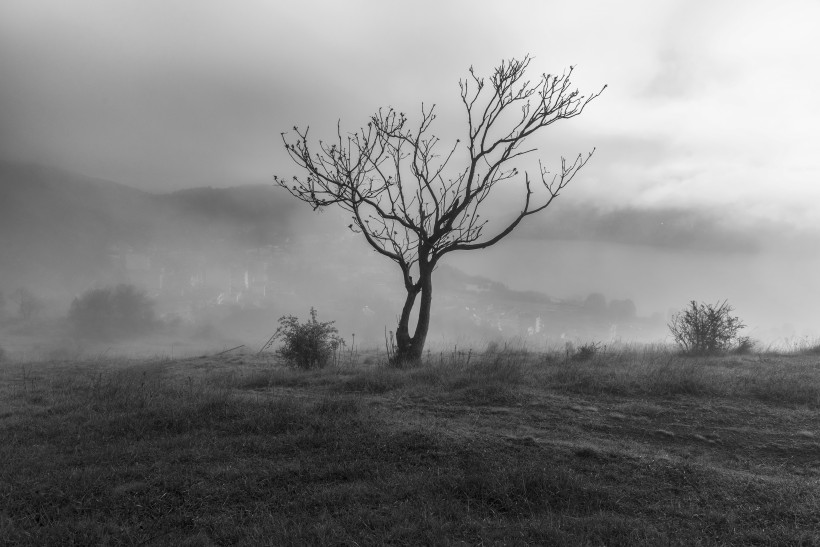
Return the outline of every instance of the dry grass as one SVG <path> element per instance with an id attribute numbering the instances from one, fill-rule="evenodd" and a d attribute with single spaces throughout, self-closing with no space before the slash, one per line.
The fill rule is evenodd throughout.
<path id="1" fill-rule="evenodd" d="M 6 365 L 0 368 L 0 462 L 0 543 L 28 545 L 109 544 L 203 545 L 226 544 L 297 545 L 463 544 L 646 545 L 671 544 L 736 545 L 820 545 L 820 432 L 815 415 L 820 404 L 820 364 L 814 354 L 683 358 L 660 348 L 611 348 L 579 361 L 563 353 L 505 352 L 498 348 L 487 354 L 456 352 L 435 354 L 420 368 L 400 370 L 371 365 L 298 372 L 249 355 L 147 361 L 115 360 Z"/>

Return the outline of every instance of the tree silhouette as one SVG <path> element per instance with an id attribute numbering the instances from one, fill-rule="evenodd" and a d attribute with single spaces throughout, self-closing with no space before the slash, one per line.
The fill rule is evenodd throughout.
<path id="1" fill-rule="evenodd" d="M 569 162 L 562 157 L 559 171 L 552 174 L 539 162 L 539 172 L 535 178 L 513 166 L 514 161 L 537 149 L 523 146 L 532 135 L 560 120 L 579 116 L 587 105 L 606 88 L 586 96 L 571 88 L 572 67 L 560 75 L 542 74 L 536 82 L 523 79 L 532 59 L 527 56 L 520 60 L 512 59 L 497 66 L 488 80 L 476 75 L 471 66 L 468 78 L 459 81 L 461 99 L 467 114 L 466 142 L 459 140 L 439 154 L 440 139 L 431 133 L 435 107 L 421 108 L 421 121 L 412 129 L 405 114 L 392 108 L 380 109 L 360 131 L 343 134 L 339 122 L 333 142 L 318 141 L 318 148 L 308 140 L 309 129 L 293 128 L 297 138 L 289 142 L 286 132 L 281 134 L 287 151 L 295 163 L 307 173 L 302 177 L 274 177 L 275 182 L 315 209 L 335 204 L 351 214 L 350 230 L 362 234 L 372 248 L 398 265 L 407 294 L 396 331 L 397 360 L 416 361 L 421 357 L 429 328 L 432 299 L 432 275 L 437 262 L 449 252 L 483 249 L 495 244 L 513 231 L 524 218 L 546 209 L 591 157 L 594 150 Z M 524 192 L 521 210 L 494 230 L 480 212 L 491 208 L 493 190 L 515 183 Z M 412 336 L 410 330 L 411 316 L 419 295 L 418 317 Z M 450 163 L 463 162 L 459 168 L 451 167 Z"/>
<path id="2" fill-rule="evenodd" d="M 43 301 L 27 288 L 21 286 L 12 293 L 12 300 L 18 304 L 18 311 L 17 315 L 20 320 L 27 322 L 37 318 L 43 311 L 45 307 Z"/>
<path id="3" fill-rule="evenodd" d="M 103 340 L 141 335 L 149 332 L 158 326 L 154 308 L 154 302 L 143 291 L 132 285 L 121 284 L 114 287 L 109 287 L 90 290 L 72 301 L 68 315 L 68 320 L 76 335 L 83 338 L 98 339 Z"/>

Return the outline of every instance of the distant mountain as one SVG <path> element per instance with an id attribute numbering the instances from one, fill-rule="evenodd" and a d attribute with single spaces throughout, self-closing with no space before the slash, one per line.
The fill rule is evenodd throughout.
<path id="1" fill-rule="evenodd" d="M 34 237 L 46 240 L 59 241 L 66 237 L 91 236 L 101 234 L 115 238 L 127 237 L 133 232 L 130 225 L 139 222 L 141 212 L 150 207 L 150 194 L 112 182 L 83 177 L 72 173 L 35 165 L 0 163 L 0 227 L 3 240 Z"/>
<path id="2" fill-rule="evenodd" d="M 316 304 L 332 317 L 346 317 L 348 327 L 382 336 L 384 326 L 393 324 L 403 296 L 390 262 L 370 259 L 372 252 L 350 232 L 327 227 L 336 220 L 332 215 L 311 216 L 273 185 L 191 189 L 163 194 L 148 193 L 119 184 L 37 165 L 0 163 L 0 291 L 9 293 L 22 286 L 41 297 L 51 296 L 64 303 L 90 287 L 124 282 L 138 284 L 160 300 L 164 313 L 191 314 L 191 310 L 233 308 L 274 314 L 270 317 L 253 316 L 251 323 L 242 325 L 236 315 L 228 322 L 249 332 L 256 328 L 267 329 L 281 313 Z M 437 270 L 434 316 L 439 332 L 457 336 L 533 336 L 602 337 L 616 334 L 634 336 L 645 324 L 630 301 L 608 301 L 601 295 L 592 295 L 585 300 L 558 300 L 540 292 L 510 290 L 507 285 L 442 264 Z"/>
<path id="3" fill-rule="evenodd" d="M 115 183 L 38 165 L 0 162 L 0 289 L 8 290 L 18 285 L 60 287 L 72 290 L 101 275 L 110 264 L 110 254 L 115 251 L 144 252 L 148 249 L 235 246 L 256 247 L 274 243 L 288 237 L 292 207 L 283 200 L 283 195 L 273 186 L 249 186 L 219 189 L 199 188 L 166 194 L 153 194 Z"/>
<path id="4" fill-rule="evenodd" d="M 160 230 L 167 244 L 189 248 L 227 244 L 250 248 L 255 248 L 282 242 L 292 234 L 291 225 L 294 209 L 280 189 L 271 186 L 241 186 L 226 188 L 203 187 L 152 196 L 157 210 L 162 212 L 158 219 Z"/>

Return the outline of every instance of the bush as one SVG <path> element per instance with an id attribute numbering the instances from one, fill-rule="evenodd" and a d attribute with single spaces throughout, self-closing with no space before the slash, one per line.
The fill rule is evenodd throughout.
<path id="1" fill-rule="evenodd" d="M 591 360 L 606 347 L 601 343 L 590 342 L 580 346 L 579 348 L 575 349 L 571 357 L 571 360 L 577 362 L 582 362 Z"/>
<path id="2" fill-rule="evenodd" d="M 333 326 L 335 322 L 318 322 L 316 309 L 311 308 L 310 313 L 311 319 L 301 324 L 296 316 L 284 316 L 279 319 L 279 326 L 267 346 L 275 340 L 281 338 L 284 345 L 275 352 L 291 365 L 304 369 L 316 368 L 325 368 L 336 356 L 336 352 L 340 347 L 345 345 L 344 340 L 338 336 L 338 330 Z"/>
<path id="3" fill-rule="evenodd" d="M 739 338 L 738 336 L 736 346 L 733 351 L 737 354 L 742 355 L 748 355 L 756 351 L 757 343 L 748 336 L 744 336 Z"/>
<path id="4" fill-rule="evenodd" d="M 145 293 L 132 285 L 121 284 L 114 287 L 95 289 L 88 291 L 72 302 L 68 315 L 68 320 L 76 335 L 84 338 L 107 339 L 145 334 L 156 328 L 159 323 L 155 317 L 154 302 Z"/>
<path id="5" fill-rule="evenodd" d="M 718 304 L 711 304 L 697 303 L 693 300 L 686 309 L 674 315 L 668 325 L 675 342 L 679 345 L 684 352 L 692 354 L 712 354 L 727 350 L 738 340 L 737 334 L 739 330 L 745 327 L 739 318 L 731 315 L 733 309 L 726 301 Z"/>

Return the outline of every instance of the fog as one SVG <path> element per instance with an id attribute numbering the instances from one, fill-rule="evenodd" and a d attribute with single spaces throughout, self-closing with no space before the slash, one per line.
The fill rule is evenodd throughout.
<path id="1" fill-rule="evenodd" d="M 534 348 L 580 340 L 664 341 L 668 316 L 689 301 L 728 301 L 748 326 L 743 333 L 771 345 L 820 336 L 820 224 L 817 216 L 820 137 L 816 66 L 820 63 L 820 39 L 813 26 L 820 12 L 815 1 L 790 0 L 784 8 L 762 0 L 703 6 L 681 1 L 637 1 L 626 7 L 593 2 L 446 3 L 424 2 L 248 2 L 236 6 L 215 2 L 9 1 L 0 4 L 0 289 L 0 346 L 17 356 L 78 351 L 214 351 L 236 345 L 261 346 L 285 314 L 306 318 L 313 305 L 322 320 L 335 320 L 342 336 L 361 345 L 384 346 L 385 331 L 393 330 L 404 294 L 398 269 L 344 228 L 350 221 L 334 209 L 316 213 L 272 185 L 272 177 L 298 174 L 283 147 L 280 133 L 309 126 L 316 139 L 360 128 L 379 107 L 394 106 L 416 123 L 422 103 L 438 105 L 434 132 L 446 142 L 463 136 L 464 116 L 457 85 L 471 67 L 486 76 L 501 59 L 533 54 L 532 75 L 575 67 L 573 82 L 584 94 L 607 89 L 580 117 L 552 126 L 532 143 L 539 150 L 521 165 L 531 171 L 540 158 L 553 171 L 562 158 L 596 150 L 591 160 L 553 205 L 490 250 L 446 256 L 436 275 L 431 344 L 440 348 L 513 338 Z M 81 340 L 66 321 L 73 301 L 94 290 L 121 284 L 137 286 L 154 302 L 157 329 L 140 339 Z M 522 192 L 505 187 L 482 216 L 500 223 L 521 208 Z"/>
<path id="2" fill-rule="evenodd" d="M 360 235 L 345 229 L 348 219 L 337 209 L 314 212 L 274 185 L 192 189 L 168 193 L 151 193 L 41 165 L 0 163 L 0 252 L 2 260 L 0 327 L 5 352 L 20 358 L 50 358 L 105 353 L 181 355 L 215 352 L 241 345 L 257 351 L 277 329 L 279 317 L 294 315 L 305 321 L 314 307 L 321 321 L 333 321 L 351 348 L 382 348 L 395 325 L 405 295 L 398 266 L 373 251 Z M 802 338 L 815 339 L 819 331 L 816 307 L 809 305 L 820 297 L 815 278 L 820 258 L 806 250 L 818 242 L 765 223 L 742 230 L 713 212 L 675 208 L 647 211 L 632 208 L 604 210 L 561 198 L 535 219 L 491 249 L 447 255 L 434 275 L 434 309 L 428 347 L 433 351 L 456 347 L 481 349 L 491 342 L 506 341 L 539 350 L 592 341 L 618 343 L 669 341 L 665 326 L 671 314 L 691 300 L 714 302 L 729 300 L 748 327 L 744 332 L 765 346 L 787 346 Z M 95 291 L 110 290 L 121 284 L 133 286 L 152 302 L 154 323 L 109 334 L 106 325 L 80 325 L 72 307 Z"/>
<path id="3" fill-rule="evenodd" d="M 820 300 L 820 285 L 816 282 L 820 259 L 811 253 L 770 252 L 749 254 L 714 253 L 692 250 L 669 250 L 599 242 L 559 241 L 555 242 L 511 241 L 487 251 L 481 257 L 465 255 L 453 258 L 452 263 L 467 271 L 481 269 L 487 276 L 504 280 L 510 287 L 520 290 L 538 290 L 565 297 L 600 292 L 612 298 L 631 298 L 642 315 L 660 314 L 666 318 L 692 300 L 714 303 L 728 300 L 748 327 L 743 333 L 768 344 L 778 344 L 799 337 L 817 338 L 820 327 L 820 314 L 811 303 Z M 514 269 L 500 265 L 519 263 L 522 267 Z"/>

